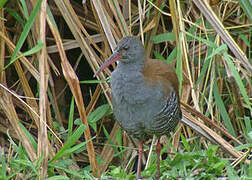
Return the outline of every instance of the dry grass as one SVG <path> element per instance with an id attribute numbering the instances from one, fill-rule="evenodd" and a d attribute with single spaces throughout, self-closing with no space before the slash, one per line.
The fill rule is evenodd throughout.
<path id="1" fill-rule="evenodd" d="M 81 143 L 79 139 L 83 131 L 87 149 L 71 156 L 76 160 L 68 169 L 78 169 L 90 165 L 94 176 L 99 176 L 107 170 L 109 164 L 115 164 L 119 162 L 130 171 L 131 157 L 136 157 L 135 144 L 125 133 L 118 135 L 118 125 L 111 116 L 106 116 L 92 123 L 88 117 L 96 108 L 107 102 L 111 105 L 108 81 L 103 81 L 112 73 L 108 68 L 96 78 L 101 81 L 94 81 L 93 74 L 102 62 L 111 54 L 111 50 L 122 37 L 129 35 L 138 36 L 144 43 L 147 55 L 171 62 L 176 58 L 176 69 L 180 82 L 181 103 L 184 116 L 183 121 L 187 126 L 181 123 L 173 137 L 172 143 L 176 150 L 181 149 L 181 133 L 188 139 L 195 137 L 197 132 L 206 137 L 197 141 L 203 149 L 212 143 L 217 143 L 224 151 L 219 152 L 219 156 L 232 158 L 234 167 L 243 162 L 250 164 L 246 158 L 252 146 L 251 131 L 251 99 L 252 94 L 251 85 L 252 67 L 251 63 L 252 49 L 251 45 L 252 27 L 250 13 L 243 10 L 241 4 L 237 1 L 228 0 L 224 1 L 212 0 L 208 2 L 197 0 L 190 1 L 162 0 L 153 1 L 149 0 L 135 1 L 123 0 L 98 1 L 94 0 L 81 2 L 64 0 L 47 1 L 8 1 L 0 11 L 0 116 L 0 150 L 7 155 L 9 161 L 15 150 L 14 146 L 20 141 L 33 165 L 38 165 L 38 173 L 41 179 L 47 178 L 49 172 L 48 167 L 53 168 L 58 174 L 65 175 L 66 171 L 52 165 L 72 153 L 64 152 Z M 118 150 L 112 144 L 117 144 L 121 142 L 119 149 L 123 147 L 129 147 L 130 151 L 124 152 L 120 161 L 113 156 Z M 75 125 L 73 120 L 79 117 L 84 126 Z M 97 128 L 91 128 L 87 125 L 95 124 Z M 15 141 L 5 140 L 7 136 Z M 50 14 L 46 9 L 46 4 L 50 9 Z M 8 174 L 12 172 L 11 168 L 7 169 Z M 107 162 L 101 164 L 97 159 Z M 66 127 L 63 131 L 58 127 Z M 15 176 L 26 177 L 20 174 Z"/>

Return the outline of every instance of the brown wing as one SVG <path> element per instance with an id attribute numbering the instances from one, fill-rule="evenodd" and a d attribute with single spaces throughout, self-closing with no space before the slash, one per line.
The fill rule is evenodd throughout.
<path id="1" fill-rule="evenodd" d="M 146 59 L 144 67 L 142 72 L 144 76 L 147 83 L 150 82 L 154 85 L 160 81 L 163 85 L 164 86 L 162 86 L 165 93 L 165 94 L 169 95 L 171 90 L 171 85 L 174 90 L 175 90 L 177 97 L 179 97 L 178 88 L 179 85 L 177 76 L 174 70 L 174 66 L 163 61 L 154 59 Z"/>

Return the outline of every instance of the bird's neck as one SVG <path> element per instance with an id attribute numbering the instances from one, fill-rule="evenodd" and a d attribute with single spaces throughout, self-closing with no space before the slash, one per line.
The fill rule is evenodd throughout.
<path id="1" fill-rule="evenodd" d="M 136 73 L 141 72 L 144 66 L 144 60 L 142 61 L 135 62 L 133 63 L 129 63 L 119 62 L 117 66 L 117 69 L 122 72 L 123 70 L 123 72 L 128 74 L 131 73 Z"/>

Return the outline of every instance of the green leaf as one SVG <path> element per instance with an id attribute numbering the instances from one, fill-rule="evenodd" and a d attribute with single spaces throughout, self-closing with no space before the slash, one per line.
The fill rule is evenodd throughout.
<path id="1" fill-rule="evenodd" d="M 0 152 L 1 154 L 1 166 L 0 175 L 1 179 L 6 180 L 7 180 L 7 175 L 6 177 L 7 172 L 6 167 L 6 161 L 4 152 Z"/>
<path id="2" fill-rule="evenodd" d="M 247 174 L 249 178 L 252 178 L 252 164 L 251 161 L 248 169 L 248 174 Z"/>
<path id="3" fill-rule="evenodd" d="M 2 9 L 8 0 L 1 0 L 0 3 L 0 9 Z"/>
<path id="4" fill-rule="evenodd" d="M 72 168 L 70 169 L 59 166 L 53 164 L 49 164 L 49 167 L 54 168 L 60 170 L 62 170 L 69 174 L 77 177 L 83 179 L 85 179 L 85 177 L 74 169 Z"/>
<path id="5" fill-rule="evenodd" d="M 252 143 L 248 143 L 250 144 L 243 144 L 235 147 L 235 150 L 240 151 L 241 151 L 248 148 L 252 148 Z M 252 132 L 251 134 L 251 139 L 252 137 Z"/>
<path id="6" fill-rule="evenodd" d="M 206 45 L 212 47 L 213 48 L 217 48 L 218 46 L 213 42 L 200 37 L 196 36 L 193 35 L 187 32 L 186 31 L 186 35 L 190 37 L 194 38 L 200 41 L 205 43 Z"/>
<path id="7" fill-rule="evenodd" d="M 186 138 L 182 135 L 184 134 L 181 134 L 181 138 L 184 146 L 187 151 L 190 152 L 190 150 L 191 152 L 190 147 L 187 141 L 186 142 Z"/>
<path id="8" fill-rule="evenodd" d="M 39 175 L 39 174 L 36 168 L 30 160 L 18 159 L 17 159 L 12 162 L 18 164 L 19 164 L 26 167 L 30 167 L 37 176 Z"/>
<path id="9" fill-rule="evenodd" d="M 191 26 L 187 32 L 191 34 L 197 34 L 197 32 L 198 28 L 195 26 Z M 202 16 L 199 18 L 198 19 L 196 22 L 193 22 L 198 25 L 199 25 L 202 20 Z M 192 37 L 188 36 L 187 39 L 188 41 L 192 41 L 194 39 Z"/>
<path id="10" fill-rule="evenodd" d="M 70 147 L 77 142 L 80 137 L 81 137 L 83 133 L 86 128 L 84 124 L 81 124 L 77 129 L 72 135 L 72 136 L 69 137 L 67 141 L 63 146 L 55 155 L 49 162 L 51 163 L 65 155 L 66 151 L 69 150 Z"/>
<path id="11" fill-rule="evenodd" d="M 46 9 L 49 21 L 53 24 L 51 25 L 55 25 L 54 26 L 57 30 L 58 31 L 59 31 L 57 25 L 57 24 L 51 11 L 49 7 L 51 6 L 47 6 L 47 8 Z"/>
<path id="12" fill-rule="evenodd" d="M 227 52 L 224 52 L 223 54 L 224 58 L 226 61 L 233 75 L 233 77 L 234 77 L 239 88 L 244 99 L 244 100 L 248 106 L 249 110 L 252 111 L 249 98 L 247 94 L 246 90 L 244 86 L 240 76 L 235 67 Z"/>
<path id="13" fill-rule="evenodd" d="M 216 48 L 214 48 L 214 51 L 210 54 L 209 55 L 207 58 L 208 59 L 209 57 L 209 59 L 216 55 L 217 54 L 224 51 L 227 51 L 228 49 L 226 44 L 222 44 L 222 45 Z"/>
<path id="14" fill-rule="evenodd" d="M 2 71 L 6 69 L 7 68 L 18 59 L 22 57 L 30 55 L 35 53 L 42 49 L 42 48 L 44 45 L 44 43 L 40 40 L 39 40 L 37 45 L 36 45 L 31 49 L 23 53 L 19 56 L 15 58 L 8 63 L 9 64 L 5 66 Z"/>
<path id="15" fill-rule="evenodd" d="M 68 139 L 72 134 L 73 125 L 74 111 L 74 98 L 72 95 L 72 100 L 71 101 L 69 113 L 68 124 Z"/>
<path id="16" fill-rule="evenodd" d="M 237 176 L 237 175 L 234 169 L 229 165 L 227 165 L 226 169 L 227 171 L 228 179 L 233 180 L 241 179 Z"/>
<path id="17" fill-rule="evenodd" d="M 207 150 L 207 155 L 210 157 L 214 157 L 218 149 L 218 146 L 216 145 L 210 145 Z"/>
<path id="18" fill-rule="evenodd" d="M 248 136 L 251 142 L 252 140 L 252 131 L 250 131 L 249 133 L 248 131 Z"/>
<path id="19" fill-rule="evenodd" d="M 104 80 L 90 80 L 80 81 L 81 84 L 94 84 L 101 83 L 110 82 L 110 77 L 109 77 Z"/>
<path id="20" fill-rule="evenodd" d="M 122 141 L 122 131 L 120 127 L 116 132 L 116 140 L 118 147 L 119 145 L 120 151 L 120 153 L 123 149 L 122 144 L 123 146 Z M 120 158 L 123 159 L 123 155 L 122 157 L 123 154 L 121 154 Z"/>
<path id="21" fill-rule="evenodd" d="M 161 59 L 159 60 L 165 61 L 165 58 L 158 52 L 154 50 L 154 55 L 156 59 Z"/>
<path id="22" fill-rule="evenodd" d="M 252 119 L 249 117 L 244 117 L 244 119 L 246 127 L 247 133 L 252 131 L 251 125 L 252 123 Z M 251 139 L 252 141 L 252 136 Z"/>
<path id="23" fill-rule="evenodd" d="M 239 34 L 239 36 L 250 49 L 251 46 L 250 41 L 248 40 L 245 34 Z"/>
<path id="24" fill-rule="evenodd" d="M 37 143 L 33 137 L 28 130 L 24 127 L 22 123 L 18 122 L 18 123 L 25 134 L 27 138 L 28 138 L 32 145 L 35 150 L 37 150 Z"/>
<path id="25" fill-rule="evenodd" d="M 22 5 L 23 11 L 26 19 L 28 19 L 29 15 L 28 11 L 25 0 L 20 0 L 20 1 Z"/>
<path id="26" fill-rule="evenodd" d="M 68 180 L 71 179 L 66 176 L 58 175 L 57 175 L 55 176 L 53 176 L 46 179 L 47 180 Z"/>
<path id="27" fill-rule="evenodd" d="M 128 27 L 125 21 L 123 16 L 122 15 L 121 10 L 118 4 L 118 6 L 117 5 L 118 3 L 117 0 L 112 0 L 112 1 L 114 5 L 117 16 L 118 17 L 120 21 L 125 34 L 128 35 L 129 35 Z"/>
<path id="28" fill-rule="evenodd" d="M 151 41 L 155 44 L 156 44 L 168 41 L 175 41 L 175 36 L 173 32 L 168 32 L 170 33 L 165 33 L 156 35 L 156 36 L 151 38 Z"/>
<path id="29" fill-rule="evenodd" d="M 12 15 L 23 27 L 25 24 L 25 22 L 22 18 L 15 10 L 8 8 L 6 8 L 6 9 L 10 15 Z"/>
<path id="30" fill-rule="evenodd" d="M 198 83 L 201 81 L 205 74 L 207 70 L 207 69 L 211 67 L 212 57 L 221 52 L 227 50 L 227 45 L 225 44 L 222 45 L 216 48 L 211 49 L 213 48 L 211 48 L 209 52 L 210 52 L 206 59 L 205 58 L 205 62 L 204 62 L 202 70 L 198 79 L 195 86 L 198 86 Z"/>
<path id="31" fill-rule="evenodd" d="M 103 125 L 103 130 L 106 137 L 109 143 L 116 154 L 119 153 L 119 152 L 112 140 L 109 134 L 104 126 Z"/>
<path id="32" fill-rule="evenodd" d="M 170 63 L 176 58 L 177 54 L 177 48 L 175 47 L 169 55 L 167 59 L 166 60 L 167 63 L 169 64 Z"/>
<path id="33" fill-rule="evenodd" d="M 203 64 L 203 66 L 201 70 L 200 76 L 199 76 L 197 81 L 195 85 L 197 87 L 200 81 L 202 80 L 206 73 L 209 68 L 211 68 L 212 60 L 211 58 L 207 58 Z M 209 51 L 211 52 L 213 50 L 211 47 Z"/>
<path id="34" fill-rule="evenodd" d="M 96 122 L 100 120 L 100 119 L 106 115 L 111 114 L 112 112 L 112 111 L 109 104 L 106 104 L 102 105 L 95 109 L 94 111 L 89 114 L 87 119 L 89 124 L 90 124 L 95 131 L 96 131 Z"/>
<path id="35" fill-rule="evenodd" d="M 73 153 L 77 153 L 82 151 L 86 148 L 85 147 L 86 144 L 96 138 L 94 137 L 96 136 L 93 137 L 87 141 L 83 142 L 72 147 L 68 149 L 64 152 L 64 155 L 72 154 Z"/>
<path id="36" fill-rule="evenodd" d="M 214 96 L 221 115 L 225 125 L 228 131 L 231 135 L 235 137 L 237 136 L 232 125 L 231 121 L 227 112 L 224 104 L 219 93 L 216 83 L 214 85 Z"/>
<path id="37" fill-rule="evenodd" d="M 43 0 L 38 0 L 27 21 L 22 32 L 18 41 L 16 45 L 16 47 L 11 57 L 9 64 L 8 63 L 4 69 L 6 69 L 9 65 L 13 63 L 16 58 L 16 57 L 18 53 L 22 47 L 24 42 L 25 41 L 32 26 L 40 9 L 40 8 L 42 1 Z M 3 71 L 2 69 L 1 71 Z"/>
<path id="38" fill-rule="evenodd" d="M 252 1 L 250 0 L 238 0 L 239 3 L 243 9 L 250 21 L 251 23 L 252 21 Z"/>
<path id="39" fill-rule="evenodd" d="M 177 59 L 176 64 L 177 62 L 176 67 L 176 72 L 179 82 L 179 94 L 181 97 L 182 90 L 183 76 L 182 61 L 182 57 L 181 46 L 178 46 L 177 55 Z M 179 40 L 181 40 L 181 38 L 182 34 L 180 32 Z"/>

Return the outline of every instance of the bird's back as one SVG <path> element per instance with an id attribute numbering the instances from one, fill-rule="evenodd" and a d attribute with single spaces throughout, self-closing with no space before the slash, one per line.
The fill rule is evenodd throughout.
<path id="1" fill-rule="evenodd" d="M 147 133 L 152 134 L 159 136 L 163 135 L 168 133 L 176 127 L 178 123 L 182 116 L 179 103 L 179 90 L 178 92 L 179 85 L 177 76 L 174 70 L 173 65 L 166 63 L 166 62 L 154 59 L 147 59 L 144 67 L 142 72 L 145 78 L 145 82 L 153 87 L 160 83 L 161 83 L 161 91 L 163 96 L 160 102 L 162 105 L 162 109 L 157 112 L 152 118 L 149 122 L 149 126 L 151 126 L 147 128 Z"/>

